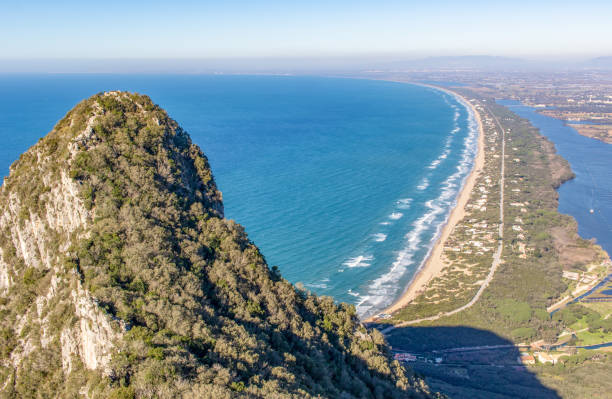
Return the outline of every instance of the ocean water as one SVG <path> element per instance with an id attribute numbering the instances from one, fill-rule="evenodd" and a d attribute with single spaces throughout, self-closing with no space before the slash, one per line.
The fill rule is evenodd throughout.
<path id="1" fill-rule="evenodd" d="M 559 154 L 569 162 L 576 177 L 562 185 L 559 189 L 559 211 L 574 217 L 578 223 L 578 232 L 581 237 L 588 239 L 595 238 L 598 244 L 611 255 L 612 253 L 612 145 L 580 135 L 574 128 L 565 125 L 563 121 L 539 114 L 534 108 L 524 106 L 520 102 L 512 100 L 497 101 L 528 121 L 541 130 L 539 131 L 554 143 Z M 594 213 L 589 213 L 592 208 Z"/>
<path id="2" fill-rule="evenodd" d="M 24 151 L 50 130 L 57 121 L 80 100 L 97 92 L 116 89 L 136 91 L 148 95 L 184 127 L 209 158 L 216 181 L 224 196 L 226 216 L 244 225 L 251 239 L 259 246 L 270 265 L 278 265 L 286 278 L 295 283 L 300 282 L 311 291 L 355 304 L 360 315 L 369 315 L 390 304 L 403 290 L 425 258 L 456 200 L 457 193 L 472 167 L 476 146 L 476 124 L 468 109 L 451 95 L 426 87 L 390 82 L 312 77 L 258 76 L 188 76 L 48 75 L 44 76 L 0 76 L 0 173 L 6 176 L 10 164 Z"/>

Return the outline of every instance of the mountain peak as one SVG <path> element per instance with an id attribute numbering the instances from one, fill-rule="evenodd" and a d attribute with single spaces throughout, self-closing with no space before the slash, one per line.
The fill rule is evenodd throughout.
<path id="1" fill-rule="evenodd" d="M 297 397 L 390 398 L 430 396 L 424 384 L 392 360 L 381 333 L 365 329 L 356 318 L 354 307 L 297 290 L 270 267 L 240 225 L 223 218 L 222 200 L 205 155 L 190 139 L 187 133 L 147 96 L 116 91 L 97 94 L 75 106 L 48 134 L 16 161 L 0 193 L 0 281 L 2 321 L 1 332 L 2 383 L 8 393 L 18 397 L 212 397 Z"/>

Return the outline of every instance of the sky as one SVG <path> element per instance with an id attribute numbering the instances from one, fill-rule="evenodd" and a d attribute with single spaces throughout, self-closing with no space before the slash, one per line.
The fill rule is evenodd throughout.
<path id="1" fill-rule="evenodd" d="M 454 1 L 434 0 L 372 1 L 352 0 L 268 1 L 206 0 L 144 1 L 0 0 L 0 62 L 33 59 L 203 59 L 323 57 L 363 57 L 394 56 L 419 57 L 449 55 L 488 55 L 522 57 L 589 57 L 612 55 L 612 1 L 518 0 L 510 1 L 478 0 Z"/>

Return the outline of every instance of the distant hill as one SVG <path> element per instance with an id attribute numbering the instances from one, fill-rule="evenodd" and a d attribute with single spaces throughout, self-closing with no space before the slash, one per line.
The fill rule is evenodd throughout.
<path id="1" fill-rule="evenodd" d="M 417 65 L 431 67 L 442 68 L 446 67 L 451 68 L 481 68 L 485 69 L 515 67 L 520 66 L 524 66 L 528 63 L 524 60 L 516 58 L 482 55 L 475 55 L 473 56 L 449 56 L 429 57 L 409 62 L 410 65 Z"/>
<path id="2" fill-rule="evenodd" d="M 589 60 L 587 64 L 592 67 L 606 69 L 612 69 L 612 56 L 601 56 L 603 57 L 599 57 Z"/>
<path id="3" fill-rule="evenodd" d="M 15 162 L 0 190 L 0 396 L 4 398 L 316 398 L 431 398 L 425 383 L 392 359 L 389 348 L 379 331 L 366 329 L 357 318 L 354 307 L 298 290 L 271 268 L 241 226 L 223 217 L 223 204 L 206 157 L 181 127 L 147 97 L 123 92 L 109 92 L 93 96 L 77 105 L 42 139 Z"/>

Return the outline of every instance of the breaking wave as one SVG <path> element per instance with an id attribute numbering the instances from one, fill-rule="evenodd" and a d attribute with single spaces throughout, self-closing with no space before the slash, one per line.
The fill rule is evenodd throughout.
<path id="1" fill-rule="evenodd" d="M 381 233 L 377 233 L 375 234 L 374 235 L 374 241 L 379 242 L 384 242 L 386 240 L 387 236 L 387 234 Z"/>
<path id="2" fill-rule="evenodd" d="M 464 141 L 460 160 L 454 172 L 445 180 L 441 184 L 439 195 L 435 198 L 427 200 L 424 204 L 425 212 L 410 225 L 410 231 L 405 235 L 403 247 L 396 253 L 395 260 L 385 272 L 369 284 L 357 305 L 357 311 L 360 316 L 369 316 L 389 305 L 401 292 L 405 275 L 411 271 L 413 277 L 423 265 L 457 201 L 457 197 L 472 167 L 477 150 L 478 127 L 471 108 L 458 96 L 456 100 L 468 110 L 468 133 Z M 450 154 L 450 141 L 440 157 L 429 166 L 433 169 Z M 428 248 L 426 256 L 417 258 L 417 253 L 424 247 Z M 455 106 L 455 123 L 458 119 L 458 110 Z"/>
<path id="3" fill-rule="evenodd" d="M 373 261 L 374 257 L 370 255 L 360 255 L 358 256 L 350 259 L 343 263 L 343 265 L 347 266 L 348 268 L 363 267 L 367 267 L 371 265 L 371 261 Z"/>

